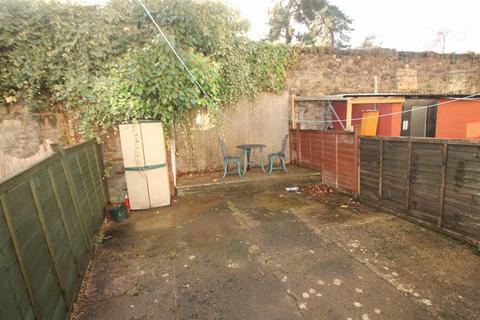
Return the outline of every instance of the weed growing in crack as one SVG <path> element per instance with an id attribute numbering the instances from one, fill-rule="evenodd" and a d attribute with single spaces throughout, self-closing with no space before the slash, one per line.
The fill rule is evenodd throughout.
<path id="1" fill-rule="evenodd" d="M 236 212 L 238 210 L 234 203 L 229 200 L 227 201 L 227 205 L 230 211 L 232 212 Z"/>

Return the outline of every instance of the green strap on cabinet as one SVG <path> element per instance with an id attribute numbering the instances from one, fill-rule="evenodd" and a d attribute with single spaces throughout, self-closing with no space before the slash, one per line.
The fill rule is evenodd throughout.
<path id="1" fill-rule="evenodd" d="M 163 168 L 167 166 L 166 162 L 161 164 L 150 165 L 138 167 L 124 167 L 125 171 L 140 171 L 154 169 Z"/>

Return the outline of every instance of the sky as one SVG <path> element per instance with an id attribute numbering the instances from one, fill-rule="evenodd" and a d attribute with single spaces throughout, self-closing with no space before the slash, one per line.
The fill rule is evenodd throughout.
<path id="1" fill-rule="evenodd" d="M 445 43 L 444 52 L 453 52 L 460 53 L 472 51 L 480 53 L 480 23 L 479 19 L 480 1 L 476 0 L 403 0 L 399 1 L 385 0 L 330 0 L 329 2 L 337 6 L 353 20 L 352 26 L 354 30 L 351 34 L 351 47 L 357 47 L 362 43 L 366 36 L 375 35 L 382 47 L 395 49 L 403 51 L 442 51 L 442 38 L 439 33 L 445 34 Z M 265 37 L 268 31 L 268 10 L 272 0 L 224 0 L 240 10 L 243 16 L 249 20 L 251 25 L 249 36 L 254 39 L 260 39 Z"/>
<path id="2" fill-rule="evenodd" d="M 353 20 L 352 26 L 354 30 L 351 34 L 351 44 L 353 48 L 360 46 L 366 36 L 374 35 L 381 46 L 385 48 L 391 48 L 403 51 L 432 51 L 449 53 L 480 52 L 480 24 L 479 20 L 480 0 L 360 0 L 329 0 L 330 3 L 336 5 Z M 256 40 L 265 38 L 268 32 L 268 11 L 273 0 L 222 0 L 239 9 L 243 17 L 249 20 L 251 27 L 249 34 L 251 38 Z M 101 3 L 107 0 L 77 0 L 84 3 Z"/>

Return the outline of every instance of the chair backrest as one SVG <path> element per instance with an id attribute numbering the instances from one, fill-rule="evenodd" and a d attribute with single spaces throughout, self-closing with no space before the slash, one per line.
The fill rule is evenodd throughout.
<path id="1" fill-rule="evenodd" d="M 221 139 L 219 139 L 219 143 L 221 148 L 222 155 L 223 157 L 227 157 L 228 155 L 228 151 L 224 141 Z"/>
<path id="2" fill-rule="evenodd" d="M 285 151 L 287 144 L 288 138 L 288 134 L 283 138 L 281 148 L 281 152 L 285 152 Z"/>

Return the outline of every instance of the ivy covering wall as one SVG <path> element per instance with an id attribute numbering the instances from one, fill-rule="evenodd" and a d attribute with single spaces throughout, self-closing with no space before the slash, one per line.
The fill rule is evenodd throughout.
<path id="1" fill-rule="evenodd" d="M 264 41 L 255 42 L 247 39 L 248 24 L 237 11 L 221 2 L 188 0 L 157 0 L 145 1 L 153 16 L 210 97 L 206 97 L 185 71 L 136 0 L 113 0 L 102 6 L 84 6 L 61 2 L 37 0 L 0 0 L 0 93 L 3 105 L 21 100 L 33 110 L 74 111 L 78 116 L 84 134 L 88 136 L 101 133 L 120 122 L 136 119 L 159 119 L 165 124 L 184 119 L 189 109 L 206 107 L 214 113 L 237 102 L 240 97 L 253 98 L 263 91 L 277 92 L 285 87 L 287 70 L 299 54 L 291 47 Z"/>

